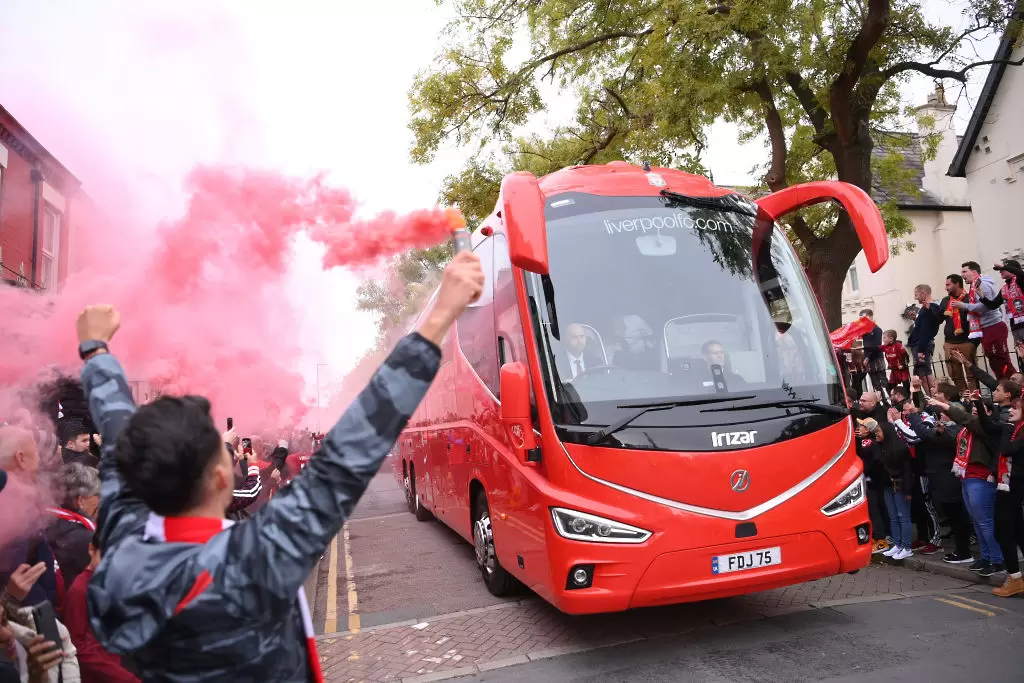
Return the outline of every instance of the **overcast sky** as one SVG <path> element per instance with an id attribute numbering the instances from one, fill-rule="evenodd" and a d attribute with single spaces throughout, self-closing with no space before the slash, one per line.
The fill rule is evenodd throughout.
<path id="1" fill-rule="evenodd" d="M 352 189 L 369 210 L 405 210 L 434 205 L 443 176 L 457 170 L 465 153 L 446 149 L 432 166 L 410 165 L 407 94 L 413 77 L 436 53 L 447 10 L 428 0 L 391 0 L 378 4 L 336 0 L 178 0 L 171 2 L 112 0 L 3 0 L 0 4 L 0 102 L 101 198 L 112 174 L 129 183 L 140 204 L 157 217 L 176 206 L 175 181 L 197 162 L 230 161 L 276 168 L 296 174 L 328 169 L 334 181 Z M 304 331 L 319 339 L 319 357 L 302 360 L 311 379 L 317 362 L 329 363 L 335 379 L 373 341 L 373 320 L 351 309 L 355 278 L 342 272 L 320 277 L 300 267 L 296 287 L 325 287 L 337 292 L 337 308 Z M 705 159 L 720 185 L 752 182 L 749 170 L 766 156 L 761 144 L 738 147 L 735 130 L 725 124 L 714 128 Z M 571 113 L 574 104 L 565 98 L 555 103 L 545 121 L 556 122 Z M 959 23 L 957 12 L 946 0 L 928 0 L 931 10 Z M 931 84 L 923 79 L 907 92 L 914 103 L 922 102 Z M 961 133 L 969 111 L 965 106 L 957 114 Z M 311 264 L 317 255 L 306 249 L 300 258 Z M 984 69 L 977 70 L 975 84 L 984 79 Z"/>

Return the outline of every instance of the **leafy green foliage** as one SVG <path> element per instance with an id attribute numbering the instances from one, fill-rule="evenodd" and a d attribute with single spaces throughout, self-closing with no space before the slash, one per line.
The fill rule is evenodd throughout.
<path id="1" fill-rule="evenodd" d="M 701 158 L 710 124 L 721 119 L 737 124 L 746 142 L 767 133 L 768 151 L 761 192 L 809 180 L 838 178 L 866 189 L 883 188 L 890 197 L 911 192 L 910 174 L 901 162 L 905 145 L 885 146 L 885 154 L 872 155 L 872 147 L 885 141 L 883 132 L 908 128 L 901 88 L 913 73 L 965 83 L 968 70 L 982 65 L 962 57 L 973 42 L 1005 29 L 1012 11 L 1005 0 L 960 0 L 968 24 L 958 29 L 926 18 L 919 0 L 616 0 L 450 0 L 454 14 L 438 59 L 417 77 L 410 95 L 413 161 L 428 163 L 442 144 L 475 145 L 477 152 L 463 171 L 446 179 L 441 199 L 459 205 L 469 218 L 479 221 L 491 212 L 503 174 L 523 169 L 541 175 L 572 164 L 603 163 L 617 158 L 703 173 Z M 818 206 L 785 219 L 831 323 L 838 321 L 840 281 L 860 248 L 847 216 L 834 208 Z M 544 136 L 522 134 L 523 126 L 545 108 L 544 88 L 572 92 L 579 103 L 573 119 Z M 906 238 L 912 226 L 890 199 L 881 206 L 892 238 Z"/>
<path id="2" fill-rule="evenodd" d="M 414 250 L 402 255 L 390 264 L 383 280 L 369 280 L 357 287 L 357 309 L 374 312 L 380 315 L 380 326 L 378 332 L 378 344 L 388 337 L 392 331 L 410 320 L 430 293 L 440 271 L 451 257 L 451 244 L 424 250 Z"/>

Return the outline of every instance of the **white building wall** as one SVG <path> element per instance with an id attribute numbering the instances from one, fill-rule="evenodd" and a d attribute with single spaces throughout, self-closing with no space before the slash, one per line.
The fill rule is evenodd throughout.
<path id="1" fill-rule="evenodd" d="M 967 163 L 966 176 L 980 247 L 980 262 L 987 270 L 994 261 L 1009 255 L 1020 254 L 1024 248 L 1024 67 L 1008 66 L 1004 73 L 973 151 Z M 1011 59 L 1018 60 L 1024 58 L 1024 44 L 1015 50 Z"/>
<path id="2" fill-rule="evenodd" d="M 859 318 L 860 309 L 869 308 L 874 311 L 877 324 L 884 329 L 896 329 L 902 341 L 906 341 L 907 323 L 901 317 L 905 307 L 913 302 L 914 288 L 919 284 L 930 284 L 935 300 L 943 298 L 945 278 L 949 273 L 959 273 L 962 261 L 979 259 L 979 253 L 972 216 L 969 211 L 914 211 L 905 212 L 915 227 L 909 239 L 917 245 L 913 251 L 904 250 L 892 257 L 878 273 L 871 273 L 863 253 L 858 255 L 853 266 L 859 286 L 857 290 L 853 289 L 853 277 L 848 273 L 844 284 L 843 305 L 843 323 Z"/>

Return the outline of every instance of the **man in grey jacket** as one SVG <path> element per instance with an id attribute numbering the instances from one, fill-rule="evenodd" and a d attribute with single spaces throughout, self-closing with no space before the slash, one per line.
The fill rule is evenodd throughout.
<path id="1" fill-rule="evenodd" d="M 969 261 L 962 264 L 962 275 L 969 288 L 967 300 L 953 303 L 956 307 L 967 311 L 971 320 L 971 337 L 976 343 L 980 342 L 993 373 L 999 380 L 1008 378 L 1016 371 L 1010 359 L 1008 341 L 1009 331 L 1004 319 L 1002 309 L 992 309 L 984 303 L 983 299 L 994 300 L 1000 295 L 1000 288 L 990 276 L 981 274 L 981 267 L 977 262 Z"/>
<path id="2" fill-rule="evenodd" d="M 81 377 L 94 422 L 100 426 L 103 444 L 100 471 L 102 484 L 98 528 L 102 560 L 87 588 L 90 623 L 99 642 L 112 653 L 130 656 L 145 681 L 246 681 L 305 682 L 323 680 L 303 583 L 356 504 L 429 387 L 440 365 L 440 344 L 452 323 L 483 291 L 484 276 L 477 256 L 460 252 L 447 267 L 433 307 L 415 332 L 403 338 L 333 429 L 303 471 L 247 521 L 234 524 L 224 518 L 234 490 L 233 462 L 210 414 L 209 402 L 199 397 L 162 397 L 136 410 L 124 373 L 107 346 L 120 324 L 118 313 L 110 306 L 89 306 L 78 319 L 79 352 L 85 362 Z"/>

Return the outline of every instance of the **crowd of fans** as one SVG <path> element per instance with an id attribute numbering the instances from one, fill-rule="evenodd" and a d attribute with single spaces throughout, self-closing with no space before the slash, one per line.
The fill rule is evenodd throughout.
<path id="1" fill-rule="evenodd" d="M 17 681 L 36 683 L 123 683 L 139 681 L 129 662 L 104 650 L 91 631 L 86 604 L 86 587 L 100 559 L 96 522 L 100 499 L 99 452 L 101 438 L 76 419 L 58 420 L 55 436 L 52 429 L 40 429 L 28 411 L 21 410 L 0 424 L 0 507 L 6 511 L 22 510 L 17 519 L 30 531 L 13 538 L 0 534 L 0 682 Z M 304 467 L 323 435 L 297 432 L 287 435 L 239 438 L 233 428 L 222 435 L 234 462 L 235 488 L 228 518 L 245 519 Z M 39 633 L 33 608 L 45 602 L 55 607 L 61 641 L 56 647 Z M 294 453 L 289 450 L 290 443 L 300 447 Z"/>
<path id="2" fill-rule="evenodd" d="M 1015 369 L 1010 351 L 1013 344 L 1019 361 L 1024 355 L 1024 272 L 1015 260 L 994 265 L 1002 280 L 1001 287 L 974 262 L 962 263 L 961 274 L 950 274 L 945 282 L 946 297 L 936 304 L 928 284 L 917 285 L 914 296 L 920 307 L 910 313 L 914 324 L 905 347 L 894 330 L 882 331 L 877 325 L 864 336 L 862 347 L 841 352 L 849 394 L 861 397 L 851 404 L 856 422 L 857 451 L 864 463 L 868 501 L 874 536 L 874 551 L 900 561 L 918 553 L 929 555 L 944 552 L 944 562 L 967 565 L 984 578 L 1006 573 L 1005 582 L 992 592 L 1002 598 L 1024 593 L 1018 549 L 1024 550 L 1024 454 L 1024 427 L 1021 396 L 1024 376 Z M 934 376 L 935 339 L 942 330 L 946 377 Z M 988 372 L 977 364 L 979 347 L 987 362 Z M 942 540 L 951 538 L 953 547 L 946 552 Z M 872 318 L 869 309 L 861 316 Z"/>

